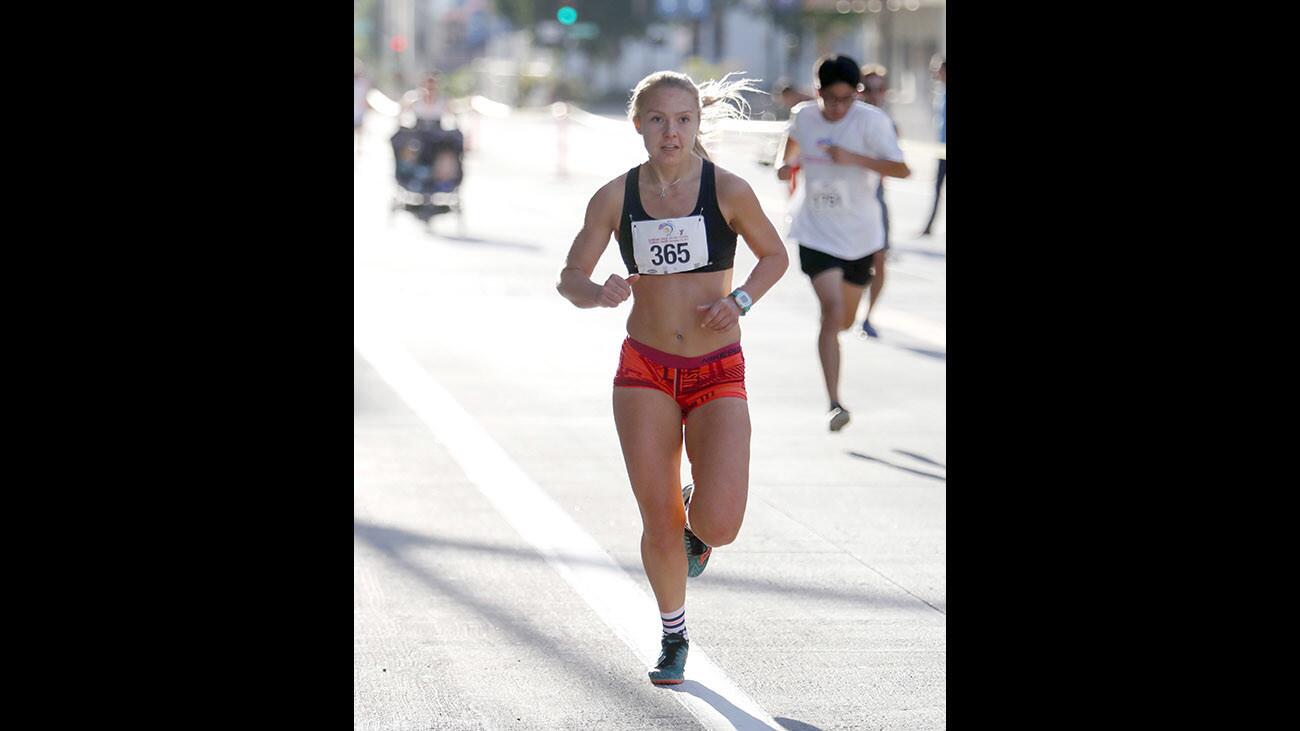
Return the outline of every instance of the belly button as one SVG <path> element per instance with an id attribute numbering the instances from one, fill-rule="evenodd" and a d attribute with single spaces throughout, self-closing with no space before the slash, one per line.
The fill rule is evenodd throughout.
<path id="1" fill-rule="evenodd" d="M 680 331 L 675 331 L 675 336 L 676 340 L 680 341 L 683 339 L 683 335 Z"/>

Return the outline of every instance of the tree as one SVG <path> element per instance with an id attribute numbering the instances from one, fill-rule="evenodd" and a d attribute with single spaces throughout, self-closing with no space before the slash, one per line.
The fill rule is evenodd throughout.
<path id="1" fill-rule="evenodd" d="M 495 0 L 496 10 L 498 14 L 507 20 L 515 27 L 521 29 L 532 29 L 540 18 L 537 17 L 537 0 Z"/>

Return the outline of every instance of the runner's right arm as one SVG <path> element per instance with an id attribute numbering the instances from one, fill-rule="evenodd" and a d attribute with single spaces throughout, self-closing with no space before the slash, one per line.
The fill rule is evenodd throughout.
<path id="1" fill-rule="evenodd" d="M 591 278 L 594 269 L 614 233 L 622 205 L 624 177 L 620 176 L 604 186 L 594 194 L 587 208 L 582 228 L 575 238 L 556 287 L 559 293 L 579 308 L 616 307 L 632 295 L 631 284 L 640 277 L 636 273 L 625 279 L 615 273 L 610 274 L 603 285 L 597 285 Z"/>
<path id="2" fill-rule="evenodd" d="M 777 170 L 777 175 L 779 180 L 785 181 L 789 180 L 791 173 L 791 167 L 793 162 L 797 161 L 799 152 L 799 146 L 796 140 L 787 133 L 784 140 L 783 151 L 780 157 L 781 163 Z"/>

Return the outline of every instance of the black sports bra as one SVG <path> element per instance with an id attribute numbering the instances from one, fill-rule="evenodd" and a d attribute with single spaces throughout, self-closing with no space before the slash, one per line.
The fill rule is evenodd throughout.
<path id="1" fill-rule="evenodd" d="M 737 234 L 726 222 L 717 203 L 715 167 L 711 161 L 703 160 L 699 193 L 695 206 L 688 216 L 702 215 L 704 220 L 710 264 L 684 273 L 722 271 L 733 268 Z M 626 178 L 624 198 L 617 238 L 620 246 L 620 252 L 630 275 L 638 272 L 634 258 L 631 225 L 632 221 L 658 220 L 647 214 L 642 205 L 639 193 L 639 165 L 628 171 Z"/>

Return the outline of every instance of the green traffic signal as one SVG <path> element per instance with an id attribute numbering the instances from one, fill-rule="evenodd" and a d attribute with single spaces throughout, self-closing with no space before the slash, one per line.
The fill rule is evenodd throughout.
<path id="1" fill-rule="evenodd" d="M 576 10 L 570 6 L 562 6 L 557 12 L 556 16 L 558 21 L 564 25 L 571 25 L 576 22 L 578 14 Z"/>

